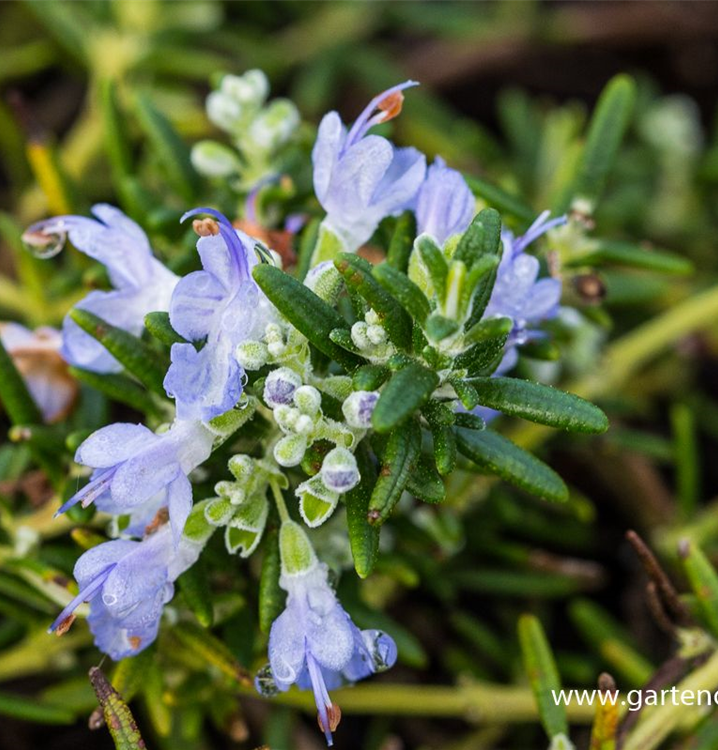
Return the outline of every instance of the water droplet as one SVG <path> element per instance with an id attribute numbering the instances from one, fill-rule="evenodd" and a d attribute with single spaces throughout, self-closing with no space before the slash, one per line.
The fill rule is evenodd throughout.
<path id="1" fill-rule="evenodd" d="M 53 257 L 60 253 L 65 245 L 67 237 L 66 233 L 62 232 L 56 233 L 47 233 L 40 231 L 28 232 L 23 233 L 21 240 L 24 248 L 34 256 L 41 259 L 48 259 Z"/>
<path id="2" fill-rule="evenodd" d="M 275 682 L 270 664 L 267 664 L 258 671 L 255 680 L 255 686 L 260 694 L 265 697 L 271 697 L 276 696 L 279 692 Z"/>
<path id="3" fill-rule="evenodd" d="M 366 630 L 361 633 L 371 656 L 375 672 L 382 672 L 387 670 L 393 666 L 397 657 L 397 649 L 394 640 L 383 632 L 379 630 Z"/>

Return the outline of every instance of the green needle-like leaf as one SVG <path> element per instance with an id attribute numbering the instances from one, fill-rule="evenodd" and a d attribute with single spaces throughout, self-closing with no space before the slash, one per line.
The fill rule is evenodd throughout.
<path id="1" fill-rule="evenodd" d="M 157 414 L 159 409 L 151 394 L 134 380 L 121 374 L 109 373 L 101 374 L 75 367 L 70 367 L 69 371 L 77 379 L 102 393 L 112 400 L 123 403 L 140 412 L 147 414 Z"/>
<path id="2" fill-rule="evenodd" d="M 696 597 L 703 619 L 714 637 L 718 637 L 718 576 L 714 568 L 699 547 L 695 544 L 684 540 L 679 546 L 679 554 L 687 578 Z"/>
<path id="3" fill-rule="evenodd" d="M 74 723 L 75 717 L 72 711 L 60 706 L 50 705 L 31 698 L 0 693 L 0 715 L 35 723 L 44 724 L 70 725 Z"/>
<path id="4" fill-rule="evenodd" d="M 394 374 L 384 388 L 372 415 L 372 423 L 377 432 L 382 433 L 390 432 L 405 422 L 426 403 L 439 383 L 439 377 L 432 371 L 417 363 L 412 362 Z"/>
<path id="5" fill-rule="evenodd" d="M 43 422 L 40 413 L 13 361 L 0 340 L 0 399 L 11 421 L 15 424 L 35 424 Z"/>
<path id="6" fill-rule="evenodd" d="M 413 211 L 405 211 L 397 220 L 395 229 L 391 239 L 387 253 L 387 262 L 391 267 L 400 272 L 405 273 L 407 269 L 413 246 L 414 239 L 416 236 L 416 221 Z"/>
<path id="7" fill-rule="evenodd" d="M 551 650 L 540 622 L 534 615 L 523 615 L 518 622 L 519 637 L 524 664 L 538 707 L 541 722 L 549 738 L 552 738 L 559 734 L 568 735 L 568 728 L 565 706 L 553 696 L 561 689 L 561 682 Z"/>
<path id="8" fill-rule="evenodd" d="M 281 614 L 286 598 L 286 594 L 279 585 L 279 581 L 281 570 L 281 564 L 277 529 L 273 528 L 265 533 L 264 546 L 264 556 L 262 560 L 262 566 L 260 579 L 258 607 L 260 628 L 263 633 L 268 633 L 274 620 Z"/>
<path id="9" fill-rule="evenodd" d="M 362 363 L 361 359 L 334 343 L 329 337 L 333 329 L 346 329 L 347 323 L 340 314 L 300 282 L 274 266 L 267 264 L 259 264 L 253 268 L 254 279 L 270 300 L 277 308 L 317 349 L 343 366 L 346 370 L 352 370 Z"/>
<path id="10" fill-rule="evenodd" d="M 213 605 L 206 568 L 202 558 L 201 558 L 178 578 L 178 583 L 185 600 L 203 627 L 208 628 L 212 626 L 214 619 Z"/>
<path id="11" fill-rule="evenodd" d="M 458 426 L 456 432 L 458 449 L 484 472 L 498 475 L 503 479 L 523 489 L 544 499 L 554 501 L 565 501 L 568 497 L 568 491 L 563 481 L 550 467 L 506 438 L 491 430 L 473 430 Z"/>
<path id="12" fill-rule="evenodd" d="M 610 264 L 644 269 L 657 272 L 679 275 L 687 275 L 694 272 L 694 266 L 690 260 L 680 255 L 663 250 L 647 249 L 628 242 L 614 241 L 601 241 L 596 249 L 586 255 L 582 255 L 577 258 L 573 265 L 595 265 Z M 570 261 L 567 266 L 572 265 Z"/>
<path id="13" fill-rule="evenodd" d="M 133 375 L 151 391 L 166 397 L 163 381 L 168 367 L 167 361 L 143 341 L 124 330 L 111 325 L 99 317 L 85 310 L 74 308 L 69 312 L 72 320 L 99 342 Z"/>
<path id="14" fill-rule="evenodd" d="M 151 335 L 165 345 L 170 346 L 175 343 L 187 343 L 186 339 L 176 332 L 171 325 L 168 312 L 150 312 L 145 316 L 144 321 L 145 327 Z"/>
<path id="15" fill-rule="evenodd" d="M 361 478 L 361 483 L 345 495 L 346 513 L 349 539 L 356 572 L 362 578 L 366 578 L 373 570 L 377 560 L 379 545 L 380 527 L 369 522 L 368 516 L 370 500 L 377 478 L 376 470 L 374 464 L 363 442 L 355 453 Z"/>
<path id="16" fill-rule="evenodd" d="M 411 471 L 420 454 L 421 446 L 421 429 L 416 421 L 412 420 L 408 425 L 394 431 L 389 437 L 383 452 L 381 469 L 370 499 L 367 516 L 369 523 L 379 525 L 383 523 L 389 516 L 405 488 Z"/>
<path id="17" fill-rule="evenodd" d="M 607 417 L 598 407 L 579 397 L 546 385 L 516 378 L 502 377 L 476 377 L 468 379 L 468 383 L 477 391 L 480 404 L 507 414 L 568 431 L 595 434 L 605 432 L 609 425 Z"/>
<path id="18" fill-rule="evenodd" d="M 414 496 L 427 503 L 436 504 L 443 502 L 446 496 L 444 484 L 433 462 L 429 459 L 420 455 L 415 462 L 407 478 L 406 489 Z"/>
<path id="19" fill-rule="evenodd" d="M 421 289 L 404 274 L 387 263 L 376 266 L 373 270 L 373 275 L 386 290 L 395 297 L 407 313 L 422 326 L 431 310 L 429 302 Z"/>
<path id="20" fill-rule="evenodd" d="M 443 304 L 446 297 L 446 285 L 448 274 L 448 265 L 441 249 L 429 235 L 424 234 L 417 238 L 415 245 L 418 250 L 420 255 L 428 270 L 431 281 L 438 299 Z"/>

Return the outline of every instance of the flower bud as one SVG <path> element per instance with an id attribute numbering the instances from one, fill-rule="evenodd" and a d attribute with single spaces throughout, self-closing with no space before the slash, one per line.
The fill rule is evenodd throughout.
<path id="1" fill-rule="evenodd" d="M 321 478 L 328 489 L 341 494 L 346 493 L 358 484 L 361 478 L 354 455 L 348 449 L 337 447 L 330 451 L 325 458 L 320 472 Z"/>
<path id="2" fill-rule="evenodd" d="M 312 268 L 308 273 L 304 281 L 305 285 L 327 303 L 334 304 L 343 286 L 341 275 L 334 265 L 333 261 L 325 261 Z"/>
<path id="3" fill-rule="evenodd" d="M 293 395 L 293 399 L 294 403 L 300 411 L 307 415 L 314 416 L 319 412 L 321 405 L 321 394 L 314 386 L 304 385 L 296 389 Z"/>
<path id="4" fill-rule="evenodd" d="M 282 575 L 295 575 L 311 569 L 317 562 L 316 556 L 307 534 L 299 524 L 293 521 L 284 521 L 281 526 L 279 536 L 279 543 Z"/>
<path id="5" fill-rule="evenodd" d="M 234 477 L 239 481 L 245 481 L 255 472 L 255 463 L 252 458 L 244 454 L 236 454 L 229 459 L 228 468 Z"/>
<path id="6" fill-rule="evenodd" d="M 367 335 L 368 327 L 367 323 L 363 321 L 359 321 L 354 323 L 351 329 L 351 337 L 354 344 L 360 349 L 366 349 L 370 347 L 371 343 Z"/>
<path id="7" fill-rule="evenodd" d="M 191 152 L 191 163 L 199 173 L 209 177 L 228 177 L 239 172 L 241 167 L 237 154 L 230 148 L 220 143 L 209 140 L 203 140 L 194 145 Z"/>
<path id="8" fill-rule="evenodd" d="M 287 405 L 291 404 L 296 391 L 302 386 L 302 381 L 299 375 L 294 371 L 288 368 L 284 367 L 272 371 L 267 377 L 265 381 L 263 396 L 265 401 L 271 408 L 275 408 L 281 405 Z"/>
<path id="9" fill-rule="evenodd" d="M 288 142 L 299 124 L 300 120 L 297 108 L 291 101 L 284 99 L 276 99 L 255 118 L 249 129 L 249 137 L 253 144 L 263 151 L 270 152 L 275 151 Z"/>
<path id="10" fill-rule="evenodd" d="M 264 366 L 267 362 L 269 357 L 267 346 L 261 342 L 253 341 L 247 341 L 239 344 L 236 348 L 235 353 L 235 357 L 237 361 L 243 369 L 252 371 L 257 370 Z"/>
<path id="11" fill-rule="evenodd" d="M 342 411 L 346 421 L 351 427 L 362 429 L 369 429 L 371 426 L 371 419 L 373 411 L 379 398 L 379 393 L 371 391 L 355 391 L 344 402 L 342 406 Z"/>
<path id="12" fill-rule="evenodd" d="M 294 430 L 299 434 L 305 435 L 309 435 L 313 431 L 314 427 L 314 420 L 309 416 L 305 414 L 298 417 L 294 425 Z"/>
<path id="13" fill-rule="evenodd" d="M 307 438 L 303 435 L 296 434 L 294 435 L 288 435 L 279 440 L 274 447 L 273 455 L 278 464 L 284 467 L 290 467 L 298 465 L 301 462 L 307 447 Z"/>
<path id="14" fill-rule="evenodd" d="M 369 340 L 372 344 L 378 345 L 383 343 L 387 340 L 387 335 L 385 330 L 382 326 L 378 325 L 369 325 L 367 332 L 367 336 Z"/>
<path id="15" fill-rule="evenodd" d="M 224 131 L 231 132 L 237 128 L 242 116 L 242 107 L 236 100 L 218 91 L 214 91 L 208 97 L 206 103 L 207 114 L 211 122 Z"/>
<path id="16" fill-rule="evenodd" d="M 269 93 L 269 82 L 263 71 L 256 69 L 246 71 L 242 76 L 230 75 L 225 75 L 222 79 L 220 86 L 221 92 L 237 102 L 245 105 L 262 106 Z"/>

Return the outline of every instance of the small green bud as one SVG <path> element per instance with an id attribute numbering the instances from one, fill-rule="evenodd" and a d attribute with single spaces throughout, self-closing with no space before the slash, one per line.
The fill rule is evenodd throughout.
<path id="1" fill-rule="evenodd" d="M 288 142 L 298 127 L 300 120 L 299 112 L 294 104 L 286 99 L 276 99 L 255 118 L 249 129 L 248 137 L 255 146 L 263 151 L 270 152 L 276 151 Z"/>
<path id="2" fill-rule="evenodd" d="M 245 454 L 236 454 L 229 459 L 228 465 L 228 469 L 237 480 L 241 481 L 245 481 L 252 475 L 255 470 L 255 463 L 253 459 Z"/>
<path id="3" fill-rule="evenodd" d="M 314 386 L 305 385 L 296 389 L 293 396 L 294 402 L 298 409 L 305 415 L 314 416 L 319 412 L 321 405 L 321 394 Z"/>
<path id="4" fill-rule="evenodd" d="M 209 177 L 228 177 L 238 173 L 241 169 L 241 164 L 236 153 L 230 148 L 220 143 L 209 140 L 203 140 L 194 145 L 191 152 L 191 163 L 199 173 Z"/>
<path id="5" fill-rule="evenodd" d="M 225 75 L 221 80 L 220 90 L 223 94 L 241 104 L 259 107 L 264 103 L 269 93 L 269 82 L 264 72 L 258 69 L 250 69 L 240 76 L 232 75 Z"/>
<path id="6" fill-rule="evenodd" d="M 236 130 L 240 125 L 243 113 L 242 107 L 240 103 L 231 97 L 219 91 L 214 91 L 208 97 L 206 103 L 206 109 L 208 117 L 212 123 L 221 129 L 230 133 Z"/>
<path id="7" fill-rule="evenodd" d="M 251 341 L 246 341 L 237 346 L 235 352 L 235 357 L 237 361 L 243 369 L 252 371 L 257 370 L 264 366 L 267 362 L 269 358 L 269 352 L 267 346 L 261 342 Z"/>
<path id="8" fill-rule="evenodd" d="M 297 466 L 302 460 L 307 447 L 307 438 L 303 435 L 288 435 L 277 442 L 274 448 L 273 454 L 275 459 L 280 466 L 287 467 Z"/>
<path id="9" fill-rule="evenodd" d="M 324 301 L 333 305 L 336 301 L 343 286 L 342 276 L 331 261 L 325 261 L 316 266 L 309 271 L 304 281 L 305 286 L 306 286 Z"/>
<path id="10" fill-rule="evenodd" d="M 299 524 L 293 521 L 285 521 L 280 528 L 279 540 L 282 575 L 296 575 L 307 571 L 317 564 L 317 558 L 307 534 Z"/>

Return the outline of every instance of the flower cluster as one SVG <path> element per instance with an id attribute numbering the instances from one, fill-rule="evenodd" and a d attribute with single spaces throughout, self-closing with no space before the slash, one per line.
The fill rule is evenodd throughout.
<path id="1" fill-rule="evenodd" d="M 456 413 L 480 404 L 475 380 L 513 368 L 520 346 L 542 335 L 540 323 L 557 315 L 562 282 L 540 277 L 540 262 L 526 251 L 531 242 L 565 221 L 541 215 L 523 236 L 515 237 L 490 209 L 481 212 L 463 177 L 437 157 L 427 171 L 425 155 L 369 131 L 399 115 L 409 80 L 374 97 L 350 128 L 333 111 L 322 119 L 312 154 L 315 195 L 325 212 L 304 283 L 280 271 L 268 249 L 213 208 L 188 210 L 197 238 L 198 269 L 179 278 L 154 257 L 146 233 L 118 210 L 102 204 L 93 209 L 96 219 L 66 216 L 35 224 L 27 233 L 36 243 L 66 235 L 76 248 L 105 265 L 113 290 L 91 292 L 77 305 L 132 335 L 141 337 L 147 313 L 165 312 L 172 340 L 164 383 L 170 424 L 110 424 L 91 435 L 78 447 L 74 461 L 87 469 L 88 482 L 57 511 L 91 505 L 115 518 L 110 528 L 115 538 L 86 551 L 74 569 L 80 591 L 52 625 L 59 634 L 68 628 L 80 603 L 90 602 L 88 621 L 98 647 L 116 660 L 137 653 L 153 642 L 177 577 L 195 563 L 214 529 L 223 528 L 227 553 L 248 557 L 259 547 L 275 504 L 280 523 L 281 587 L 287 593 L 286 610 L 274 621 L 269 638 L 269 665 L 256 679 L 261 692 L 285 691 L 292 685 L 313 690 L 321 727 L 330 743 L 341 713 L 327 691 L 392 666 L 398 654 L 393 640 L 381 631 L 358 629 L 339 601 L 301 523 L 312 529 L 340 515 L 344 503 L 359 534 L 374 535 L 407 487 L 420 498 L 444 488 L 437 473 L 414 476 L 422 446 L 422 429 L 431 431 L 436 447 L 453 438 Z M 206 173 L 225 178 L 240 173 L 250 196 L 266 183 L 268 165 L 288 142 L 299 120 L 292 104 L 278 99 L 266 106 L 268 86 L 262 73 L 253 70 L 241 77 L 226 76 L 207 102 L 211 120 L 231 135 L 245 162 L 209 143 L 197 144 L 193 164 Z M 413 211 L 419 236 L 410 236 L 403 262 L 377 268 L 352 253 L 369 241 L 382 221 Z M 100 374 L 132 367 L 68 317 L 62 331 L 61 355 L 74 366 Z M 193 484 L 199 467 L 224 444 L 231 477 L 215 482 L 213 496 L 193 505 Z M 257 415 L 259 438 L 251 449 L 229 437 Z M 440 475 L 451 471 L 451 461 L 438 460 L 436 464 Z"/>

